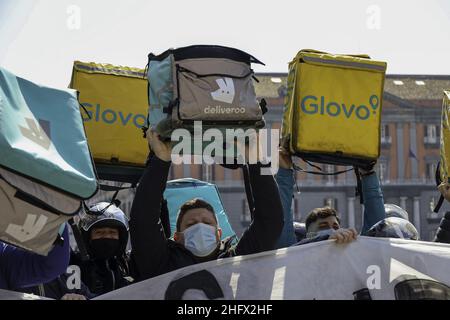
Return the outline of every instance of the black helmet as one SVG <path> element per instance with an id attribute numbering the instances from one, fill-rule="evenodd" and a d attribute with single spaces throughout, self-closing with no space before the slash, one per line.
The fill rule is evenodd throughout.
<path id="1" fill-rule="evenodd" d="M 405 210 L 399 206 L 398 206 L 394 204 L 385 204 L 384 206 L 387 219 L 389 217 L 396 217 L 401 218 L 407 220 L 409 220 L 409 216 L 406 210 Z"/>
<path id="2" fill-rule="evenodd" d="M 378 222 L 369 229 L 364 235 L 369 236 L 376 237 L 395 238 L 399 238 L 413 240 L 419 240 L 419 235 L 417 230 L 412 223 L 407 220 L 401 218 L 395 217 L 388 217 Z"/>
<path id="3" fill-rule="evenodd" d="M 126 248 L 128 240 L 128 232 L 129 230 L 128 219 L 121 209 L 117 207 L 115 203 L 104 202 L 100 202 L 85 209 L 85 213 L 80 215 L 80 220 L 78 224 L 83 236 L 84 241 L 89 251 L 90 244 L 90 235 L 93 228 L 100 228 L 104 227 L 117 228 L 119 232 L 119 253 L 122 254 Z"/>
<path id="4" fill-rule="evenodd" d="M 294 221 L 293 224 L 295 235 L 298 242 L 306 238 L 306 228 L 305 223 L 302 223 Z"/>

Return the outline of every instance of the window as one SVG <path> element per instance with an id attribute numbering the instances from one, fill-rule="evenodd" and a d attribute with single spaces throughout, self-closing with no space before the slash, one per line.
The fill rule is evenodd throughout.
<path id="1" fill-rule="evenodd" d="M 427 214 L 427 219 L 429 220 L 429 224 L 431 222 L 437 222 L 440 220 L 441 216 L 437 213 L 433 211 L 437 203 L 437 198 L 433 196 L 434 197 L 430 197 L 429 206 L 429 208 Z"/>
<path id="2" fill-rule="evenodd" d="M 337 175 L 323 175 L 323 179 L 326 183 L 327 184 L 335 184 L 333 183 L 337 181 Z M 323 172 L 326 173 L 332 173 L 336 171 L 338 171 L 337 170 L 336 166 L 332 165 L 325 165 L 323 168 Z"/>
<path id="3" fill-rule="evenodd" d="M 435 176 L 437 165 L 436 163 L 427 163 L 426 166 L 426 178 L 429 179 L 434 180 L 435 178 Z"/>
<path id="4" fill-rule="evenodd" d="M 431 197 L 430 200 L 429 205 L 429 209 L 432 214 L 433 212 L 433 211 L 436 205 L 436 201 L 435 197 Z"/>
<path id="5" fill-rule="evenodd" d="M 388 165 L 387 161 L 380 161 L 378 164 L 378 169 L 377 171 L 380 181 L 384 182 L 389 180 L 388 173 Z"/>
<path id="6" fill-rule="evenodd" d="M 202 164 L 201 167 L 202 172 L 201 173 L 201 180 L 208 181 L 206 182 L 210 182 L 214 181 L 215 178 L 214 165 L 212 165 Z"/>
<path id="7" fill-rule="evenodd" d="M 276 83 L 281 83 L 282 81 L 282 79 L 278 77 L 272 77 L 271 80 L 271 82 Z"/>
<path id="8" fill-rule="evenodd" d="M 287 87 L 283 85 L 279 87 L 277 91 L 280 98 L 281 97 L 285 97 L 287 94 Z"/>
<path id="9" fill-rule="evenodd" d="M 389 126 L 390 125 L 385 124 L 381 125 L 381 143 L 391 143 L 391 138 L 389 132 Z"/>
<path id="10" fill-rule="evenodd" d="M 336 209 L 337 211 L 337 199 L 335 198 L 325 198 L 324 201 L 324 206 L 330 207 Z"/>
<path id="11" fill-rule="evenodd" d="M 426 125 L 424 135 L 424 143 L 433 144 L 437 143 L 438 141 L 438 126 L 433 124 L 431 125 Z"/>

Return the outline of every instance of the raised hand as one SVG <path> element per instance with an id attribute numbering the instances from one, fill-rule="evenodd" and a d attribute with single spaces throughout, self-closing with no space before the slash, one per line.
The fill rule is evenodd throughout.
<path id="1" fill-rule="evenodd" d="M 162 160 L 167 162 L 171 161 L 171 154 L 172 148 L 170 144 L 170 140 L 169 142 L 165 142 L 161 141 L 157 132 L 156 132 L 150 127 L 147 131 L 146 135 L 150 148 L 155 154 L 158 158 Z"/>

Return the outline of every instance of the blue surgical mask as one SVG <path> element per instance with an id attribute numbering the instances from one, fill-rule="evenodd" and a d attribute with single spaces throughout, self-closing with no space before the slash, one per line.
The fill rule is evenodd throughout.
<path id="1" fill-rule="evenodd" d="M 184 237 L 184 244 L 185 248 L 192 252 L 196 256 L 201 257 L 205 257 L 212 253 L 216 249 L 218 245 L 216 234 L 217 230 L 216 227 L 202 223 L 198 223 L 191 226 L 183 231 Z"/>

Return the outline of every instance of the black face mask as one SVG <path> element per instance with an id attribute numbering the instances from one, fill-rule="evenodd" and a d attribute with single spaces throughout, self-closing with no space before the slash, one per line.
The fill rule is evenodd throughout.
<path id="1" fill-rule="evenodd" d="M 105 259 L 105 260 L 113 257 L 114 256 L 119 254 L 119 240 L 117 239 L 94 239 L 96 240 L 91 240 L 91 241 L 90 245 L 93 256 L 92 258 L 97 259 Z"/>

